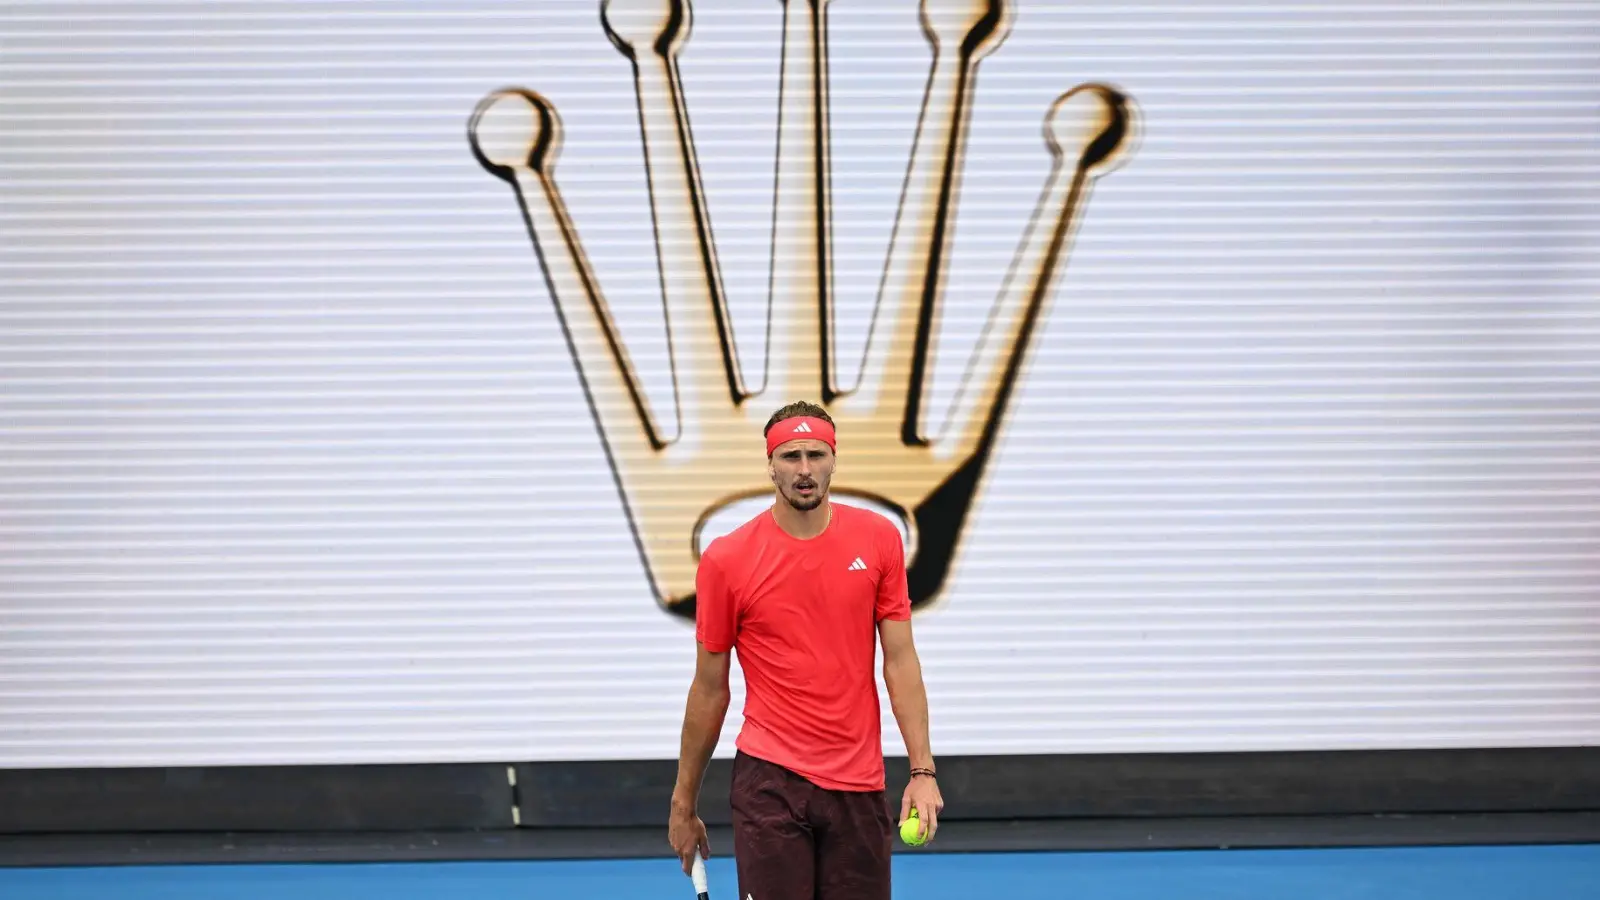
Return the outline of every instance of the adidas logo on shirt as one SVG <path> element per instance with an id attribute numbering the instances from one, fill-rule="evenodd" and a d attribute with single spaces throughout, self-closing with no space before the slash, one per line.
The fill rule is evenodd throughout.
<path id="1" fill-rule="evenodd" d="M 848 569 L 853 571 L 856 570 L 865 570 L 867 567 L 861 558 L 858 557 L 849 565 Z"/>

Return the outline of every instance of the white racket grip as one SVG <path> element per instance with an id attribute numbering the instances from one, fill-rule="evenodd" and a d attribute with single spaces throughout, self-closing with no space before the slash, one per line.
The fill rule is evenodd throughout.
<path id="1" fill-rule="evenodd" d="M 696 851 L 691 874 L 697 895 L 703 898 L 708 896 L 708 885 L 705 865 L 700 853 Z"/>

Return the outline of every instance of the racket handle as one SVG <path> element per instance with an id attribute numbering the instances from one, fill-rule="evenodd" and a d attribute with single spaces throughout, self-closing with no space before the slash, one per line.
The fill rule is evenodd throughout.
<path id="1" fill-rule="evenodd" d="M 708 900 L 709 896 L 707 877 L 704 861 L 697 849 L 692 867 L 692 879 L 699 900 Z"/>

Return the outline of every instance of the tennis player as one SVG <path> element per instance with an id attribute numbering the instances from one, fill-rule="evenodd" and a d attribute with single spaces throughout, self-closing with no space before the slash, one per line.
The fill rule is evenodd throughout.
<path id="1" fill-rule="evenodd" d="M 670 805 L 669 840 L 689 873 L 696 851 L 711 856 L 706 828 L 697 810 L 705 769 L 717 744 L 730 700 L 730 653 L 736 650 L 746 685 L 745 721 L 737 737 L 731 789 L 738 896 L 766 900 L 890 900 L 891 841 L 913 805 L 930 840 L 943 807 L 930 748 L 927 699 L 912 634 L 902 537 L 893 522 L 870 510 L 831 503 L 828 490 L 838 457 L 834 423 L 822 407 L 801 401 L 776 410 L 765 427 L 769 475 L 776 491 L 773 505 L 734 531 L 711 542 L 700 558 L 696 580 L 697 661 L 685 712 L 678 777 Z M 882 642 L 884 683 L 908 753 L 909 775 L 896 823 L 886 801 L 879 697 L 874 669 L 878 642 Z"/>

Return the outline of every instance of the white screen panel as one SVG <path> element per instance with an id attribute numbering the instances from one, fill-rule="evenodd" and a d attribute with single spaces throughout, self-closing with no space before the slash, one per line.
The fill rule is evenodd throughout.
<path id="1" fill-rule="evenodd" d="M 0 10 L 0 766 L 57 766 L 673 757 L 694 650 L 689 630 L 658 610 L 514 192 L 472 158 L 467 118 L 491 90 L 522 85 L 551 99 L 565 129 L 555 178 L 652 402 L 670 428 L 673 396 L 632 73 L 589 2 L 257 2 L 18 3 Z M 930 406 L 938 425 L 1050 172 L 1042 119 L 1060 93 L 1088 81 L 1117 85 L 1138 108 L 1137 144 L 1090 195 L 944 594 L 918 622 L 938 754 L 1590 744 L 1600 740 L 1600 13 L 1595 3 L 1019 3 L 1008 36 L 978 70 Z M 839 347 L 849 382 L 862 352 L 932 58 L 910 3 L 852 0 L 829 5 L 832 190 Z M 702 0 L 680 66 L 745 375 L 761 380 L 783 5 Z M 885 704 L 885 748 L 901 747 Z M 671 498 L 670 477 L 640 495 Z"/>

